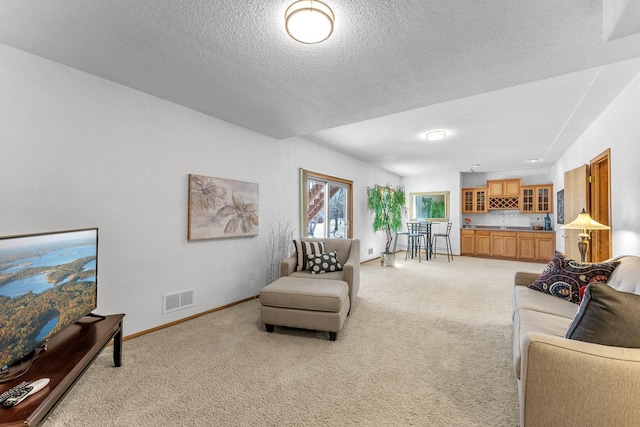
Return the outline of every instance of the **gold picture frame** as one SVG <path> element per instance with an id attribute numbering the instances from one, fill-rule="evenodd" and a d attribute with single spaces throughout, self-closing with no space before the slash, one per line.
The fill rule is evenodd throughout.
<path id="1" fill-rule="evenodd" d="M 449 191 L 441 191 L 437 192 L 410 192 L 409 215 L 411 221 L 422 221 L 449 222 L 450 212 Z"/>

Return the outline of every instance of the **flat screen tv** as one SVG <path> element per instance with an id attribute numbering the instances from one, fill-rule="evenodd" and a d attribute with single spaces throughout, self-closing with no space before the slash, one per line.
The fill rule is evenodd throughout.
<path id="1" fill-rule="evenodd" d="M 98 230 L 93 228 L 27 235 L 0 237 L 0 375 L 9 374 L 10 365 L 20 362 L 65 328 L 95 310 L 97 302 L 97 266 Z"/>

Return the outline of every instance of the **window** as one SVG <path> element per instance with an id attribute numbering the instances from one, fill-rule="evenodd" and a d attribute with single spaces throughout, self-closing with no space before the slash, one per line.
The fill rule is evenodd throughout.
<path id="1" fill-rule="evenodd" d="M 321 238 L 352 238 L 352 233 L 351 221 L 352 217 L 352 181 L 320 174 L 301 169 L 301 228 L 303 236 Z"/>
<path id="2" fill-rule="evenodd" d="M 410 220 L 423 219 L 429 221 L 440 221 L 449 222 L 449 191 L 441 192 L 424 192 L 410 193 Z M 464 204 L 467 208 L 470 200 L 473 206 L 473 197 L 469 198 L 467 192 L 465 192 Z"/>

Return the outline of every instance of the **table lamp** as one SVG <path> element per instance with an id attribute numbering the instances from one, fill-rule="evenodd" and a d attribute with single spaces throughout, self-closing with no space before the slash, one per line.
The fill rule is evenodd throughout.
<path id="1" fill-rule="evenodd" d="M 583 209 L 576 219 L 568 224 L 561 226 L 561 228 L 568 229 L 577 229 L 583 231 L 578 235 L 580 239 L 578 243 L 578 247 L 581 258 L 581 262 L 585 262 L 585 258 L 589 243 L 590 236 L 587 230 L 610 230 L 609 226 L 601 224 L 592 219 L 585 209 Z"/>

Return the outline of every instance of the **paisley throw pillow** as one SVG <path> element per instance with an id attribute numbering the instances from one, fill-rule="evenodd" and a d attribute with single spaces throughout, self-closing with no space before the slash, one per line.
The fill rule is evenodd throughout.
<path id="1" fill-rule="evenodd" d="M 560 252 L 556 251 L 554 256 L 537 279 L 527 287 L 540 291 L 551 294 L 566 300 L 576 303 L 580 302 L 579 292 L 581 287 L 589 285 L 590 283 L 599 282 L 606 283 L 620 261 L 603 262 L 597 263 L 586 263 L 575 260 Z"/>

